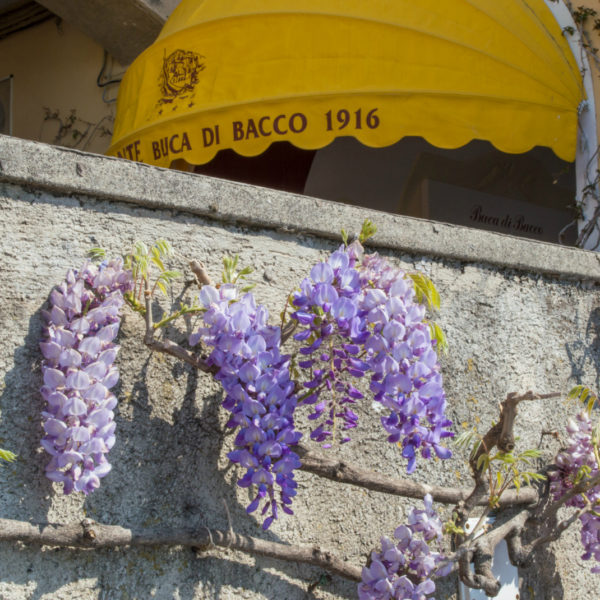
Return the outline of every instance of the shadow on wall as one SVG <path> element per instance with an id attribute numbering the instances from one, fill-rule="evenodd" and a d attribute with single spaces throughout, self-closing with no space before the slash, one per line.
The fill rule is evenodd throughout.
<path id="1" fill-rule="evenodd" d="M 596 393 L 600 393 L 600 364 L 597 359 L 600 354 L 600 307 L 597 307 L 590 312 L 586 328 L 586 339 L 582 340 L 578 340 L 565 344 L 565 349 L 571 365 L 571 373 L 570 378 L 573 380 L 574 384 L 581 385 L 591 386 Z M 593 383 L 586 379 L 586 372 L 591 369 L 595 374 L 595 379 Z M 588 344 L 586 340 L 590 340 Z"/>
<path id="2" fill-rule="evenodd" d="M 11 449 L 19 455 L 18 462 L 0 468 L 2 496 L 0 502 L 2 517 L 28 521 L 78 521 L 86 516 L 103 523 L 139 528 L 227 528 L 231 525 L 237 532 L 273 541 L 285 542 L 272 532 L 262 532 L 238 502 L 235 492 L 236 472 L 228 461 L 222 465 L 223 447 L 233 432 L 225 427 L 227 417 L 221 409 L 221 388 L 211 377 L 162 354 L 151 353 L 143 343 L 142 319 L 128 311 L 118 339 L 122 345 L 118 364 L 123 378 L 114 392 L 120 401 L 116 411 L 117 443 L 108 456 L 114 468 L 97 491 L 86 497 L 81 512 L 76 509 L 80 498 L 64 497 L 43 474 L 48 457 L 40 448 L 42 399 L 39 343 L 41 339 L 43 305 L 30 319 L 25 343 L 14 352 L 14 368 L 6 373 L 0 403 L 2 408 L 1 439 L 11 440 Z M 301 579 L 309 584 L 329 586 L 331 578 L 317 569 L 258 557 L 250 565 L 241 563 L 221 550 L 197 555 L 189 548 L 142 548 L 88 551 L 44 548 L 6 543 L 0 545 L 0 590 L 4 581 L 25 587 L 31 600 L 52 597 L 58 592 L 68 593 L 69 584 L 77 584 L 77 593 L 83 593 L 82 582 L 90 597 L 108 600 L 116 598 L 229 598 L 231 588 L 248 591 L 254 596 L 268 598 L 274 589 L 280 598 L 306 600 L 317 597 L 289 579 Z M 335 588 L 336 597 L 355 598 L 355 583 L 336 579 Z M 181 298 L 172 300 L 178 307 Z M 31 406 L 23 411 L 23 402 Z"/>
<path id="3" fill-rule="evenodd" d="M 3 463 L 0 468 L 0 503 L 2 517 L 23 520 L 46 521 L 53 491 L 51 482 L 42 474 L 47 456 L 40 447 L 40 440 L 43 434 L 40 413 L 43 407 L 43 401 L 39 391 L 42 383 L 40 366 L 41 356 L 39 349 L 42 325 L 42 307 L 39 307 L 29 319 L 27 332 L 22 346 L 16 348 L 13 354 L 12 369 L 4 374 L 0 397 L 1 418 L 0 423 L 0 444 L 18 455 L 17 461 L 9 464 Z M 4 314 L 5 319 L 14 316 Z"/>

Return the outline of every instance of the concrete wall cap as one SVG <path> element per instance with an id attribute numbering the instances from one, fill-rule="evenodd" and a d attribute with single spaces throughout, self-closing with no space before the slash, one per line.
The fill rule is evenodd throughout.
<path id="1" fill-rule="evenodd" d="M 352 233 L 358 232 L 364 219 L 369 218 L 378 225 L 378 233 L 368 245 L 444 259 L 491 265 L 533 273 L 558 276 L 563 279 L 600 281 L 600 255 L 593 252 L 449 224 L 391 214 L 319 199 L 198 175 L 181 172 L 0 135 L 0 182 L 46 191 L 56 195 L 74 195 L 185 212 L 219 221 L 338 239 L 342 228 Z"/>

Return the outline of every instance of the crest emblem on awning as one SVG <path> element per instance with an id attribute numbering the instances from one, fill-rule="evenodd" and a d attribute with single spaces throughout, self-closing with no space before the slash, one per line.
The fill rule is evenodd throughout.
<path id="1" fill-rule="evenodd" d="M 202 61 L 205 57 L 194 52 L 178 49 L 167 56 L 166 51 L 159 80 L 159 84 L 162 96 L 159 102 L 164 103 L 171 102 L 179 97 L 185 97 L 185 93 L 192 92 L 195 86 L 198 82 L 198 77 L 200 72 L 205 69 L 205 65 Z"/>

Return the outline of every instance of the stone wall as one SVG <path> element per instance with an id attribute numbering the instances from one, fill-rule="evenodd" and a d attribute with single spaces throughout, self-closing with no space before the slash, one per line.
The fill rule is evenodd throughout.
<path id="1" fill-rule="evenodd" d="M 284 516 L 264 534 L 253 517 L 246 515 L 247 494 L 235 486 L 236 470 L 225 458 L 232 440 L 226 432 L 219 385 L 170 358 L 151 352 L 142 344 L 142 323 L 136 314 L 126 313 L 120 337 L 117 442 L 109 456 L 113 469 L 94 494 L 65 496 L 42 475 L 47 456 L 40 449 L 40 315 L 52 286 L 60 282 L 68 268 L 79 266 L 91 246 L 103 246 L 113 255 L 129 248 L 134 240 L 169 239 L 179 252 L 174 265 L 184 267 L 186 257 L 202 260 L 214 277 L 219 273 L 223 253 L 238 253 L 243 264 L 254 265 L 255 294 L 277 316 L 289 291 L 307 274 L 311 266 L 339 244 L 339 229 L 357 231 L 366 216 L 380 227 L 371 247 L 406 269 L 424 270 L 434 281 L 443 299 L 439 320 L 448 337 L 450 351 L 442 360 L 450 416 L 459 432 L 471 422 L 482 432 L 497 415 L 498 402 L 510 391 L 566 391 L 577 382 L 599 388 L 600 305 L 596 289 L 600 274 L 597 254 L 452 226 L 407 218 L 73 151 L 0 136 L 0 332 L 0 446 L 18 453 L 18 462 L 0 465 L 0 517 L 36 522 L 76 523 L 86 516 L 103 523 L 134 527 L 230 527 L 239 532 L 284 543 L 317 544 L 360 566 L 383 533 L 390 535 L 412 503 L 300 473 L 294 517 Z M 214 549 L 197 556 L 190 549 L 160 548 L 76 551 L 0 542 L 0 599 L 238 599 L 338 599 L 355 597 L 355 584 L 314 568 Z M 581 548 L 576 527 L 542 554 L 532 570 L 522 572 L 521 598 L 590 598 L 600 596 L 598 579 L 580 559 Z M 361 425 L 352 443 L 332 451 L 347 461 L 393 476 L 404 476 L 405 464 L 397 448 L 384 441 L 377 412 L 367 403 L 360 409 Z M 523 448 L 540 446 L 547 455 L 556 451 L 557 441 L 540 430 L 563 430 L 568 408 L 562 400 L 527 402 L 520 411 L 517 430 Z M 421 482 L 469 485 L 468 471 L 459 454 L 448 462 L 419 466 L 414 477 Z M 441 584 L 436 598 L 457 598 L 455 580 Z"/>

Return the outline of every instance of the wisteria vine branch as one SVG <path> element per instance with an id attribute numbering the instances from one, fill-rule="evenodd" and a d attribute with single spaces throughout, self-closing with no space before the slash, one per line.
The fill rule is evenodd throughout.
<path id="1" fill-rule="evenodd" d="M 180 546 L 189 547 L 200 553 L 216 548 L 237 550 L 251 555 L 264 556 L 290 562 L 307 564 L 319 567 L 339 576 L 355 581 L 360 581 L 361 575 L 360 568 L 345 562 L 331 553 L 315 546 L 304 547 L 273 542 L 229 531 L 223 531 L 202 526 L 179 529 L 131 529 L 123 527 L 98 523 L 88 519 L 72 525 L 44 523 L 32 523 L 7 519 L 0 519 L 0 540 L 57 547 L 71 547 L 91 549 L 150 546 Z"/>

